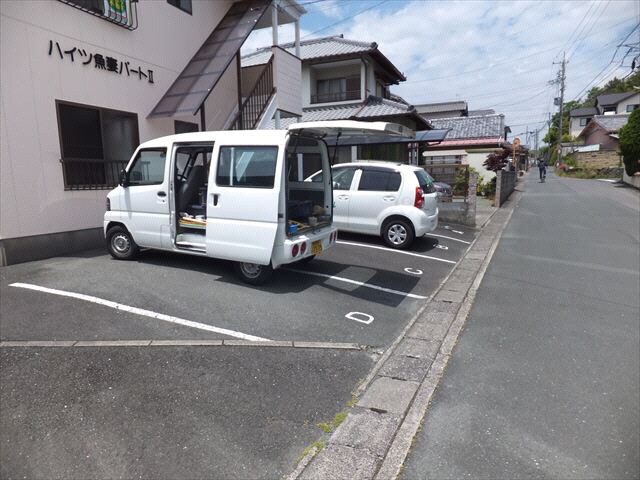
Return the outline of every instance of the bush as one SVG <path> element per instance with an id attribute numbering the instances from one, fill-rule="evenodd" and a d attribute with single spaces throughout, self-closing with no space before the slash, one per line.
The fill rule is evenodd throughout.
<path id="1" fill-rule="evenodd" d="M 623 160 L 625 167 L 626 173 L 631 176 L 640 171 L 640 109 L 636 109 L 631 114 L 626 125 L 621 128 L 619 134 L 620 150 L 623 156 Z"/>

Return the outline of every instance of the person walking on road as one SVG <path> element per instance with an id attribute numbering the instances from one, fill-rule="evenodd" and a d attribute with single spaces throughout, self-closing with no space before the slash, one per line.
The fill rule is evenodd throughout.
<path id="1" fill-rule="evenodd" d="M 541 183 L 542 182 L 544 182 L 546 178 L 546 168 L 547 164 L 544 158 L 540 158 L 538 161 L 539 174 Z"/>

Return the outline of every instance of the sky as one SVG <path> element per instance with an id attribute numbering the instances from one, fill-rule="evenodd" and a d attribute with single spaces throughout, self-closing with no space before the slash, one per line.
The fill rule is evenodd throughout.
<path id="1" fill-rule="evenodd" d="M 301 38 L 306 39 L 342 34 L 345 38 L 377 43 L 380 50 L 408 79 L 391 87 L 391 92 L 401 96 L 411 105 L 466 99 L 470 110 L 491 109 L 503 114 L 514 135 L 526 140 L 526 131 L 541 129 L 540 140 L 544 134 L 549 114 L 557 111 L 552 100 L 559 95 L 559 86 L 548 82 L 556 79 L 564 53 L 567 59 L 565 101 L 583 98 L 592 86 L 600 86 L 615 76 L 621 78 L 631 73 L 631 60 L 640 54 L 640 2 L 633 0 L 585 0 L 491 1 L 485 0 L 445 1 L 407 0 L 297 0 L 309 12 L 301 17 Z M 271 29 L 263 29 L 253 33 L 243 48 L 243 54 L 271 43 Z M 279 28 L 279 43 L 293 41 L 294 33 L 292 24 Z"/>

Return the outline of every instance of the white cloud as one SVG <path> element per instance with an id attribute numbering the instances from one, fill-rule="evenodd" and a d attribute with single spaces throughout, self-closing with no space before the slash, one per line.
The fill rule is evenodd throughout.
<path id="1" fill-rule="evenodd" d="M 395 11 L 370 10 L 329 31 L 325 34 L 344 32 L 345 38 L 377 42 L 381 51 L 406 75 L 408 80 L 391 89 L 413 104 L 461 99 L 468 100 L 470 109 L 491 108 L 506 115 L 508 123 L 514 125 L 514 133 L 524 130 L 526 122 L 533 128 L 546 118 L 546 112 L 553 111 L 552 102 L 555 88 L 547 86 L 547 82 L 555 77 L 558 66 L 551 63 L 560 59 L 564 48 L 571 57 L 567 69 L 567 87 L 565 99 L 570 101 L 608 63 L 617 45 L 637 21 L 640 10 L 638 2 L 622 0 L 609 2 L 596 0 L 589 2 L 560 1 L 546 2 L 495 2 L 491 1 L 437 2 L 414 1 L 398 5 Z M 629 70 L 616 69 L 611 65 L 611 74 L 625 75 Z M 618 64 L 624 53 L 621 49 L 616 58 Z M 539 93 L 534 99 L 523 101 Z"/>

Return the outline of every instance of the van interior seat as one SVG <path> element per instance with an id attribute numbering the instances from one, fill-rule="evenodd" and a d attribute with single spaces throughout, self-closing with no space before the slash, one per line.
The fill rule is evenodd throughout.
<path id="1" fill-rule="evenodd" d="M 177 212 L 186 212 L 188 207 L 193 201 L 194 197 L 200 188 L 204 185 L 206 177 L 204 165 L 197 165 L 192 167 L 185 181 L 180 186 L 177 201 Z"/>

